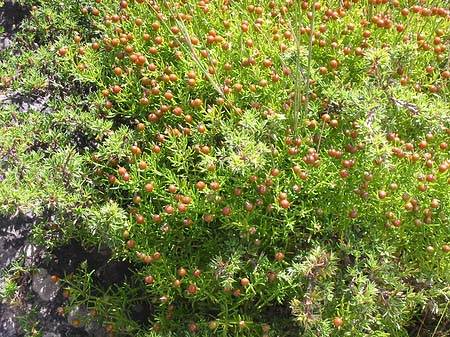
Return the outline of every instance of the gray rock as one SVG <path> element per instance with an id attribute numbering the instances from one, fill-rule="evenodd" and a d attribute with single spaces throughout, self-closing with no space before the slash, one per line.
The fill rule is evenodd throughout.
<path id="1" fill-rule="evenodd" d="M 84 326 L 88 319 L 88 311 L 82 306 L 75 305 L 70 311 L 67 315 L 67 321 L 72 325 L 74 320 L 79 320 L 80 324 L 80 326 Z"/>
<path id="2" fill-rule="evenodd" d="M 106 337 L 107 335 L 106 331 L 102 325 L 99 321 L 90 321 L 86 324 L 85 328 L 86 332 L 88 332 L 91 336 L 102 337 Z"/>
<path id="3" fill-rule="evenodd" d="M 6 36 L 0 36 L 0 50 L 8 48 L 12 43 L 12 40 Z"/>
<path id="4" fill-rule="evenodd" d="M 41 255 L 41 250 L 36 246 L 31 243 L 27 240 L 26 240 L 22 249 L 22 254 L 24 258 L 24 267 L 27 268 L 31 268 L 36 265 L 35 261 L 37 257 L 41 258 L 40 253 Z"/>
<path id="5" fill-rule="evenodd" d="M 18 258 L 20 254 L 20 250 L 26 237 L 28 234 L 30 226 L 23 221 L 22 223 L 18 223 L 18 220 L 11 217 L 0 217 L 0 270 L 8 268 L 14 260 Z"/>
<path id="6" fill-rule="evenodd" d="M 11 307 L 4 305 L 0 303 L 0 331 L 2 337 L 16 337 L 21 333 L 21 329 L 17 317 L 18 312 Z"/>
<path id="7" fill-rule="evenodd" d="M 40 267 L 32 276 L 32 288 L 35 293 L 39 296 L 42 301 L 47 302 L 51 301 L 56 297 L 58 292 L 60 288 L 59 282 L 55 283 L 52 281 L 50 276 L 46 270 Z"/>
<path id="8" fill-rule="evenodd" d="M 101 337 L 106 337 L 106 332 L 99 320 L 90 316 L 87 310 L 84 306 L 80 306 L 76 305 L 78 306 L 74 306 L 67 316 L 67 320 L 69 324 L 72 324 L 75 319 L 79 320 L 80 324 L 80 327 L 83 327 L 87 333 L 88 333 L 92 336 Z"/>
<path id="9" fill-rule="evenodd" d="M 43 337 L 61 337 L 61 335 L 56 333 L 51 332 L 47 332 L 43 334 Z"/>

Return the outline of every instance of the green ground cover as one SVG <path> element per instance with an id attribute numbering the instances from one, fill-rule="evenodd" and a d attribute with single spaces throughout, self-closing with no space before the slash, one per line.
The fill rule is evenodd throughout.
<path id="1" fill-rule="evenodd" d="M 43 219 L 33 232 L 35 241 L 51 250 L 73 240 L 86 246 L 110 250 L 113 260 L 128 261 L 131 267 L 124 282 L 102 287 L 87 263 L 74 273 L 54 276 L 64 283 L 68 309 L 82 304 L 91 314 L 72 323 L 83 326 L 91 319 L 100 320 L 109 336 L 444 336 L 449 325 L 450 268 L 450 178 L 449 174 L 450 100 L 449 8 L 445 1 L 276 1 L 130 1 L 102 0 L 79 2 L 63 1 L 26 2 L 33 7 L 13 46 L 1 51 L 0 74 L 4 96 L 46 97 L 46 111 L 17 109 L 17 103 L 0 106 L 1 133 L 0 142 L 0 213 L 31 213 Z M 149 308 L 145 319 L 137 319 L 130 308 L 139 303 Z"/>

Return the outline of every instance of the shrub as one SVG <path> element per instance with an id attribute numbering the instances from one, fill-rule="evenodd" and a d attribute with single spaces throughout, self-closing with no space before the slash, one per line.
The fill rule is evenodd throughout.
<path id="1" fill-rule="evenodd" d="M 341 7 L 329 7 L 333 2 L 268 1 L 259 5 L 248 2 L 210 1 L 191 2 L 105 1 L 88 2 L 79 9 L 96 33 L 88 37 L 74 31 L 73 42 L 58 49 L 58 64 L 76 80 L 97 88 L 91 113 L 113 124 L 102 136 L 97 150 L 86 158 L 94 191 L 92 208 L 78 210 L 84 220 L 63 229 L 65 235 L 91 245 L 107 244 L 117 259 L 126 259 L 135 266 L 127 283 L 105 290 L 79 286 L 93 283 L 86 269 L 73 279 L 68 278 L 72 304 L 83 304 L 101 315 L 111 335 L 160 335 L 319 336 L 349 335 L 406 336 L 407 330 L 433 302 L 440 324 L 448 319 L 449 276 L 448 231 L 449 182 L 448 45 L 449 10 L 444 7 L 411 6 L 405 1 L 343 1 Z M 131 304 L 143 301 L 152 307 L 147 323 L 137 324 L 130 313 Z"/>

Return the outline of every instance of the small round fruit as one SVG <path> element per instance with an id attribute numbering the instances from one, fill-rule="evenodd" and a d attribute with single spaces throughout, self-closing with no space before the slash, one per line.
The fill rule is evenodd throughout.
<path id="1" fill-rule="evenodd" d="M 208 324 L 208 328 L 211 330 L 216 330 L 218 327 L 219 326 L 217 321 L 210 321 Z"/>
<path id="2" fill-rule="evenodd" d="M 185 276 L 187 273 L 186 269 L 182 267 L 178 269 L 177 274 L 181 277 Z"/>
<path id="3" fill-rule="evenodd" d="M 81 323 L 79 319 L 73 319 L 71 325 L 72 323 L 72 326 L 76 328 L 80 327 Z"/>
<path id="4" fill-rule="evenodd" d="M 150 193 L 151 192 L 153 191 L 154 187 L 152 183 L 147 183 L 144 188 L 146 192 Z"/>
<path id="5" fill-rule="evenodd" d="M 284 199 L 279 201 L 279 206 L 285 209 L 289 208 L 290 204 L 288 200 Z"/>
<path id="6" fill-rule="evenodd" d="M 223 215 L 225 216 L 229 216 L 231 213 L 231 208 L 227 206 L 225 206 L 222 210 Z"/>
<path id="7" fill-rule="evenodd" d="M 379 191 L 378 192 L 378 196 L 381 200 L 382 199 L 386 198 L 387 194 L 386 191 L 382 190 L 381 190 Z"/>
<path id="8" fill-rule="evenodd" d="M 189 329 L 191 332 L 195 332 L 199 329 L 198 328 L 197 324 L 193 323 L 190 323 L 189 325 Z"/>
<path id="9" fill-rule="evenodd" d="M 245 277 L 240 280 L 240 284 L 244 287 L 246 287 L 250 284 L 250 280 L 247 278 Z"/>
<path id="10" fill-rule="evenodd" d="M 268 280 L 271 282 L 273 282 L 277 280 L 277 274 L 274 272 L 270 272 L 268 275 Z"/>
<path id="11" fill-rule="evenodd" d="M 335 317 L 333 320 L 333 324 L 337 327 L 342 327 L 344 323 L 343 319 L 339 317 Z"/>
<path id="12" fill-rule="evenodd" d="M 352 219 L 354 219 L 358 217 L 358 211 L 356 210 L 351 210 L 349 213 L 349 217 Z"/>
<path id="13" fill-rule="evenodd" d="M 438 208 L 440 204 L 440 201 L 437 199 L 433 199 L 430 204 L 430 207 L 433 208 Z"/>
<path id="14" fill-rule="evenodd" d="M 277 252 L 275 255 L 275 259 L 279 261 L 283 260 L 285 258 L 285 254 L 282 252 Z"/>
<path id="15" fill-rule="evenodd" d="M 64 57 L 67 53 L 68 52 L 67 48 L 64 47 L 60 47 L 58 51 L 60 56 Z"/>
<path id="16" fill-rule="evenodd" d="M 195 294 L 197 291 L 197 286 L 194 284 L 190 284 L 187 289 L 188 293 L 193 294 Z"/>

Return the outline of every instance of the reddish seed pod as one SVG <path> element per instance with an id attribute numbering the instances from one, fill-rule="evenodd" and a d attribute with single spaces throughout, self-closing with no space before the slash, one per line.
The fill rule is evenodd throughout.
<path id="1" fill-rule="evenodd" d="M 339 317 L 335 317 L 333 320 L 333 324 L 337 327 L 342 327 L 344 323 L 343 319 Z"/>
<path id="2" fill-rule="evenodd" d="M 211 182 L 210 185 L 210 189 L 214 190 L 218 190 L 220 186 L 221 185 L 217 182 Z"/>
<path id="3" fill-rule="evenodd" d="M 247 278 L 245 277 L 240 280 L 240 284 L 244 287 L 246 287 L 250 284 L 250 280 Z"/>
<path id="4" fill-rule="evenodd" d="M 351 210 L 349 213 L 349 217 L 352 219 L 354 219 L 358 217 L 358 211 L 356 210 Z"/>
<path id="5" fill-rule="evenodd" d="M 203 190 L 206 186 L 206 183 L 202 181 L 198 181 L 196 184 L 196 188 L 199 190 Z"/>
<path id="6" fill-rule="evenodd" d="M 227 206 L 223 208 L 222 211 L 223 215 L 225 216 L 229 216 L 231 213 L 231 208 Z"/>
<path id="7" fill-rule="evenodd" d="M 195 294 L 197 291 L 197 286 L 194 284 L 190 284 L 187 289 L 188 293 L 191 294 Z"/>
<path id="8" fill-rule="evenodd" d="M 380 190 L 379 192 L 378 190 L 378 196 L 380 199 L 384 199 L 387 195 L 387 194 L 384 190 Z"/>
<path id="9" fill-rule="evenodd" d="M 173 206 L 169 205 L 166 205 L 165 208 L 165 212 L 168 214 L 172 214 L 174 213 L 174 209 Z"/>
<path id="10" fill-rule="evenodd" d="M 280 174 L 280 170 L 277 168 L 273 168 L 270 173 L 272 176 L 278 176 Z"/>
<path id="11" fill-rule="evenodd" d="M 135 241 L 133 240 L 128 240 L 126 243 L 127 247 L 131 249 L 132 248 L 135 246 Z"/>
<path id="12" fill-rule="evenodd" d="M 440 204 L 440 201 L 437 199 L 433 199 L 430 204 L 430 207 L 433 208 L 438 208 Z"/>
<path id="13" fill-rule="evenodd" d="M 274 272 L 270 272 L 268 275 L 268 279 L 271 283 L 272 282 L 276 281 L 277 278 L 277 274 Z"/>
<path id="14" fill-rule="evenodd" d="M 290 204 L 288 200 L 284 199 L 279 201 L 279 206 L 285 209 L 289 208 Z"/>
<path id="15" fill-rule="evenodd" d="M 187 273 L 186 269 L 182 267 L 180 268 L 179 268 L 177 272 L 178 276 L 182 277 L 186 275 Z"/>
<path id="16" fill-rule="evenodd" d="M 276 260 L 279 261 L 283 260 L 285 258 L 285 254 L 282 252 L 277 252 L 274 257 L 275 257 Z"/>

